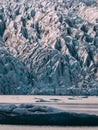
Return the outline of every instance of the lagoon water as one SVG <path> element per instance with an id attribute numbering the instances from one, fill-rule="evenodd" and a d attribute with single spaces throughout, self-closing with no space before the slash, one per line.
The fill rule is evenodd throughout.
<path id="1" fill-rule="evenodd" d="M 53 126 L 55 127 L 51 126 L 28 126 L 14 125 L 0 125 L 0 130 L 98 130 L 98 127 L 61 127 Z"/>

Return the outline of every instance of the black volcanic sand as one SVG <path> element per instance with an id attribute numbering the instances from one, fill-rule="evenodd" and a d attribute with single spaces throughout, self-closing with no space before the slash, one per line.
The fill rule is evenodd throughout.
<path id="1" fill-rule="evenodd" d="M 98 116 L 94 115 L 82 114 L 70 113 L 60 110 L 56 109 L 56 108 L 44 106 L 40 106 L 29 104 L 21 104 L 16 106 L 15 104 L 9 104 L 7 105 L 0 105 L 0 124 L 10 124 L 27 125 L 49 125 L 66 126 L 98 126 Z"/>

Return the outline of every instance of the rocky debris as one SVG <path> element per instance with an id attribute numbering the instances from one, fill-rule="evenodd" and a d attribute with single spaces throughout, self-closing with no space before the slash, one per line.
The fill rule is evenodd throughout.
<path id="1" fill-rule="evenodd" d="M 26 1 L 28 0 L 16 1 L 12 0 L 8 1 L 8 0 L 3 1 L 0 2 L 1 7 L 0 8 L 0 45 L 6 48 L 7 52 L 12 58 L 15 63 L 11 64 L 5 65 L 1 71 L 5 71 L 8 65 L 8 70 L 7 79 L 6 78 L 0 81 L 0 86 L 5 86 L 5 88 L 9 88 L 10 92 L 7 90 L 2 92 L 0 91 L 1 94 L 52 94 L 67 95 L 67 88 L 69 93 L 69 89 L 73 88 L 73 92 L 69 94 L 85 94 L 86 94 L 85 89 L 86 88 L 87 93 L 91 95 L 90 89 L 95 88 L 95 96 L 96 94 L 96 90 L 98 87 L 98 82 L 97 78 L 98 72 L 98 26 L 97 19 L 98 7 L 97 9 L 98 4 L 97 0 L 89 0 L 91 1 L 85 0 L 60 0 L 62 1 L 56 0 L 41 0 L 37 1 L 33 0 Z M 6 72 L 1 72 L 4 74 L 0 77 L 6 77 Z M 9 79 L 10 75 L 14 75 L 13 80 Z M 17 70 L 14 67 L 10 68 L 9 66 L 16 66 Z M 75 89 L 79 88 L 79 93 Z M 17 66 L 17 60 L 20 63 Z M 21 72 L 21 74 L 18 73 Z"/>

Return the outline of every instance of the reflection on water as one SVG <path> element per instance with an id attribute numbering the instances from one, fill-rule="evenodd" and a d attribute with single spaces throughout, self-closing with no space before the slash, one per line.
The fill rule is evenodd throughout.
<path id="1" fill-rule="evenodd" d="M 20 125 L 21 126 L 16 125 L 18 126 L 14 125 L 0 125 L 0 130 L 98 130 L 98 127 L 59 127 L 45 126 L 22 126 Z"/>

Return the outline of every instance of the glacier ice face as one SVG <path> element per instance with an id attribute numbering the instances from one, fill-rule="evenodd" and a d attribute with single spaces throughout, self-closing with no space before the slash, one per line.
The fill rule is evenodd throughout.
<path id="1" fill-rule="evenodd" d="M 91 95 L 91 93 L 97 95 L 98 85 L 98 20 L 97 15 L 98 11 L 97 7 L 98 3 L 97 0 L 69 0 L 28 0 L 9 0 L 2 1 L 0 3 L 0 42 L 1 52 L 3 51 L 3 55 L 6 60 L 6 64 L 2 65 L 2 55 L 0 63 L 2 69 L 0 70 L 1 76 L 0 84 L 2 91 L 0 91 L 1 94 L 59 94 L 63 95 L 68 94 L 74 94 L 78 95 L 85 94 Z M 4 52 L 2 48 L 5 48 Z"/>
<path id="2" fill-rule="evenodd" d="M 7 52 L 5 48 L 0 48 L 0 94 L 25 94 L 29 93 L 30 90 L 29 86 L 30 88 L 29 74 L 26 68 L 21 61 L 20 61 L 16 58 L 12 56 L 12 55 Z"/>

